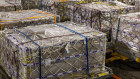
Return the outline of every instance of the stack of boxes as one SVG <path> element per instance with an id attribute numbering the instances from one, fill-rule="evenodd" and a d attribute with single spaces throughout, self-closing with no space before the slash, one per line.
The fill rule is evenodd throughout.
<path id="1" fill-rule="evenodd" d="M 21 29 L 18 29 L 6 31 L 1 34 L 1 39 L 0 46 L 3 52 L 3 53 L 0 54 L 1 59 L 3 63 L 3 66 L 6 70 L 9 76 L 12 76 L 12 78 L 23 79 L 25 78 L 28 79 L 34 78 L 33 79 L 39 78 L 40 68 L 41 67 L 42 78 L 47 78 L 52 79 L 62 78 L 62 79 L 71 77 L 72 74 L 79 75 L 83 75 L 80 77 L 88 76 L 86 75 L 87 69 L 88 68 L 89 68 L 89 72 L 90 74 L 94 74 L 94 77 L 98 77 L 100 73 L 104 73 L 108 74 L 109 73 L 105 67 L 105 62 L 106 42 L 106 35 L 96 30 L 91 29 L 88 27 L 82 26 L 78 24 L 74 24 L 69 22 L 65 22 L 67 23 L 49 24 L 39 25 L 35 26 L 31 26 L 25 27 Z M 41 53 L 42 54 L 41 59 L 38 58 L 40 58 L 39 54 Z M 87 67 L 87 63 L 88 61 L 88 65 Z M 74 77 L 74 79 L 78 78 Z"/>
<path id="2" fill-rule="evenodd" d="M 70 6 L 73 5 L 75 5 L 79 3 L 81 0 L 50 0 L 52 1 L 47 1 L 47 3 L 43 5 L 46 11 L 47 10 L 49 12 L 56 13 L 54 14 L 60 15 L 61 19 L 59 20 L 64 21 L 69 21 L 70 19 L 70 8 L 71 10 Z"/>
<path id="3" fill-rule="evenodd" d="M 30 25 L 45 24 L 45 23 L 48 24 L 52 23 L 59 22 L 60 17 L 57 15 L 55 15 L 51 13 L 35 9 L 36 10 L 25 10 L 19 11 L 5 12 L 0 12 L 0 19 L 1 29 L 8 28 L 22 27 Z"/>
<path id="4" fill-rule="evenodd" d="M 135 57 L 136 58 L 140 58 L 140 37 L 139 33 L 140 27 L 139 29 L 140 23 L 140 12 L 134 13 L 131 12 L 139 11 L 139 5 L 138 1 L 135 6 L 128 5 L 117 1 L 101 0 L 99 0 L 104 2 L 96 2 L 97 0 L 42 0 L 42 4 L 40 0 L 6 0 L 6 2 L 2 0 L 0 4 L 6 8 L 0 7 L 0 23 L 0 27 L 2 31 L 0 33 L 0 50 L 1 48 L 0 56 L 2 65 L 10 77 L 16 79 L 32 79 L 45 78 L 54 79 L 63 78 L 61 79 L 70 78 L 77 79 L 76 75 L 80 75 L 80 78 L 86 77 L 90 74 L 94 78 L 96 78 L 113 73 L 105 67 L 106 42 L 106 40 L 114 43 L 115 48 L 118 48 L 118 52 L 122 54 L 131 58 Z M 17 5 L 22 5 L 22 11 L 13 11 L 18 9 Z M 62 22 L 63 21 L 72 21 L 70 22 Z M 124 13 L 126 15 L 119 16 Z M 32 10 L 26 10 L 30 8 Z M 43 10 L 37 10 L 41 8 Z M 6 11 L 10 11 L 12 12 L 4 12 Z M 126 14 L 130 12 L 132 14 Z M 56 23 L 61 21 L 62 23 Z M 9 28 L 6 30 L 2 29 Z"/>
<path id="5" fill-rule="evenodd" d="M 118 47 L 118 50 L 117 51 L 130 58 L 136 59 L 134 58 L 140 58 L 140 12 L 135 12 L 137 13 L 131 13 L 124 15 L 118 16 L 120 17 L 117 22 L 114 26 L 113 30 L 112 28 L 113 34 L 113 38 L 115 43 L 114 43 L 117 49 Z"/>
<path id="6" fill-rule="evenodd" d="M 126 13 L 133 12 L 135 11 L 135 7 L 133 6 L 127 5 L 117 1 L 112 1 L 114 2 L 108 2 L 110 3 L 104 2 L 94 2 L 86 4 L 76 5 L 77 6 L 72 6 L 71 13 L 71 21 L 82 24 L 86 24 L 88 26 L 97 30 L 99 30 L 105 33 L 107 33 L 108 40 L 110 40 L 111 36 L 111 31 L 113 26 L 117 19 L 120 14 L 124 14 Z"/>

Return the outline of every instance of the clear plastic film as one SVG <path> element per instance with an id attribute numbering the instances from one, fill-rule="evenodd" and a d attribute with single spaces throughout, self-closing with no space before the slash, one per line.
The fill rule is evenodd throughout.
<path id="1" fill-rule="evenodd" d="M 134 57 L 132 58 L 139 57 L 140 59 L 140 12 L 134 12 L 136 13 L 131 13 L 119 16 L 119 19 L 114 26 L 112 30 L 113 34 L 113 39 L 117 40 L 116 42 L 116 46 L 119 48 L 124 48 L 122 49 L 126 48 L 124 49 L 130 52 L 122 53 L 125 54 L 125 55 L 130 53 L 132 55 L 128 55 Z M 121 51 L 120 49 L 119 51 Z"/>
<path id="2" fill-rule="evenodd" d="M 60 20 L 60 19 L 59 15 L 54 15 L 53 13 L 42 11 L 37 9 L 34 9 L 30 10 L 24 10 L 20 11 L 4 12 L 0 12 L 0 23 L 2 27 L 1 29 L 8 28 L 13 28 L 18 27 L 18 28 L 31 25 L 47 24 L 59 22 Z"/>
<path id="3" fill-rule="evenodd" d="M 20 3 L 16 3 L 14 0 L 14 2 L 11 0 L 1 0 L 0 3 L 0 12 L 14 11 L 21 9 L 21 4 Z"/>
<path id="4" fill-rule="evenodd" d="M 116 21 L 117 21 L 119 15 L 122 14 L 128 13 L 130 12 L 134 12 L 135 10 L 134 6 L 129 5 L 116 1 L 112 1 L 110 2 L 95 2 L 84 4 L 76 5 L 71 7 L 71 12 L 70 17 L 71 15 L 71 21 L 72 21 L 76 23 L 85 24 L 88 26 L 97 30 L 99 30 L 107 34 L 108 39 L 112 38 L 111 37 L 111 29 Z"/>
<path id="5" fill-rule="evenodd" d="M 5 31 L 1 34 L 1 38 L 0 45 L 2 53 L 0 53 L 1 59 L 4 67 L 8 75 L 12 75 L 13 78 L 24 79 L 34 79 L 39 78 L 39 72 L 40 74 L 39 67 L 39 51 L 38 47 L 34 44 L 26 37 L 20 33 L 18 31 L 22 32 L 28 36 L 41 47 L 41 51 L 42 57 L 41 56 L 42 64 L 41 62 L 42 72 L 42 78 L 47 78 L 52 79 L 63 78 L 61 79 L 67 78 L 74 74 L 75 75 L 86 75 L 86 70 L 87 64 L 86 53 L 85 38 L 82 37 L 66 29 L 60 27 L 54 24 L 44 24 L 46 25 L 32 26 L 25 27 L 22 29 L 16 29 Z M 88 38 L 89 58 L 89 68 L 90 74 L 94 74 L 105 71 L 105 62 L 106 42 L 106 38 L 105 34 L 100 32 L 96 30 L 91 29 L 82 25 L 81 27 L 77 27 L 81 25 L 70 23 L 71 22 L 68 22 L 64 23 L 59 23 L 59 24 L 71 29 L 87 37 Z"/>
<path id="6" fill-rule="evenodd" d="M 71 5 L 75 5 L 84 0 L 48 0 L 45 5 L 44 3 L 43 6 L 44 10 L 48 10 L 46 11 L 51 12 L 55 14 L 60 15 L 60 20 L 62 21 L 66 21 L 70 20 L 70 7 Z"/>

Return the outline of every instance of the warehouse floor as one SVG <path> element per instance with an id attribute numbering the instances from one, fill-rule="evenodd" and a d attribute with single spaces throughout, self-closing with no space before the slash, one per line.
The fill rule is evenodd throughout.
<path id="1" fill-rule="evenodd" d="M 140 79 L 140 70 L 139 66 L 140 68 L 140 63 L 128 61 L 117 60 L 117 61 L 110 62 L 105 65 L 109 67 L 113 70 L 113 73 L 122 79 Z"/>
<path id="2" fill-rule="evenodd" d="M 117 60 L 116 61 L 110 62 L 105 65 L 109 67 L 113 70 L 113 73 L 122 79 L 140 79 L 140 63 L 127 61 Z M 2 69 L 0 65 L 0 79 L 10 79 Z"/>

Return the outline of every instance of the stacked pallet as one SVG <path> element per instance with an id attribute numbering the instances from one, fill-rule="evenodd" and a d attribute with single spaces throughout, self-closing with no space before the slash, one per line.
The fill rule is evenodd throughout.
<path id="1" fill-rule="evenodd" d="M 17 2 L 20 2 L 21 1 L 22 8 L 25 10 L 32 9 L 38 9 L 47 10 L 48 12 L 55 13 L 58 15 L 59 15 L 65 20 L 66 19 L 70 20 L 70 15 L 69 17 L 70 12 L 70 8 L 67 7 L 70 5 L 72 5 L 78 3 L 79 1 L 83 1 L 81 0 L 18 0 Z M 16 2 L 16 0 L 11 0 L 14 2 L 15 1 Z M 55 5 L 54 3 L 55 1 Z"/>
<path id="2" fill-rule="evenodd" d="M 24 10 L 31 9 L 40 9 L 41 5 L 41 0 L 21 0 L 21 4 Z M 47 0 L 45 0 L 45 1 L 46 1 Z"/>
<path id="3" fill-rule="evenodd" d="M 97 30 L 101 30 L 103 32 L 107 33 L 108 38 L 110 39 L 111 35 L 111 29 L 119 14 L 129 13 L 130 12 L 134 12 L 135 10 L 134 11 L 134 6 L 127 5 L 117 1 L 113 1 L 108 3 L 106 2 L 94 2 L 86 4 L 84 4 L 73 6 L 71 8 L 71 21 L 82 24 L 86 24 L 88 26 Z"/>
<path id="4" fill-rule="evenodd" d="M 98 76 L 96 75 L 104 72 L 108 73 L 105 68 L 105 62 L 106 42 L 106 38 L 105 34 L 100 32 L 96 30 L 91 29 L 87 27 L 75 24 L 68 22 L 65 23 L 53 24 L 48 24 L 35 26 L 31 26 L 25 27 L 21 29 L 16 29 L 2 32 L 1 37 L 0 45 L 2 53 L 0 53 L 0 57 L 3 63 L 3 66 L 6 70 L 9 76 L 12 76 L 12 78 L 23 79 L 35 79 L 39 78 L 40 68 L 41 67 L 41 73 L 42 78 L 46 78 L 53 79 L 61 78 L 63 79 L 71 77 L 72 74 L 77 75 L 81 75 L 85 76 L 87 71 L 87 67 L 89 70 L 90 74 L 94 74 L 94 78 Z M 87 62 L 89 63 L 89 67 L 87 66 Z M 43 62 L 38 62 L 41 60 Z M 76 34 L 74 33 L 79 32 Z M 77 34 L 80 33 L 79 35 Z M 88 51 L 88 56 L 87 54 Z M 73 78 L 76 79 L 78 78 Z"/>
<path id="5" fill-rule="evenodd" d="M 71 20 L 70 19 L 70 7 L 68 6 L 73 5 L 74 5 L 80 2 L 82 0 L 49 0 L 51 1 L 48 0 L 45 5 L 44 3 L 43 5 L 46 11 L 47 10 L 49 12 L 56 13 L 54 14 L 60 15 L 61 21 Z"/>
<path id="6" fill-rule="evenodd" d="M 120 16 L 119 20 L 118 21 L 115 25 L 113 29 L 113 37 L 115 41 L 116 39 L 115 44 L 118 49 L 117 51 L 118 51 L 124 55 L 131 58 L 135 59 L 136 58 L 140 58 L 140 12 L 135 12 L 137 13 L 131 13 L 124 15 Z"/>
<path id="7" fill-rule="evenodd" d="M 19 4 L 6 2 L 5 0 L 0 0 L 0 12 L 15 11 L 21 9 L 21 5 Z"/>
<path id="8" fill-rule="evenodd" d="M 39 10 L 35 9 L 37 10 L 25 10 L 19 11 L 5 12 L 0 12 L 0 19 L 1 29 L 8 28 L 18 27 L 22 27 L 33 24 L 34 25 L 44 23 L 50 24 L 48 23 L 54 23 L 59 21 L 59 16 L 55 15 L 54 14 Z"/>

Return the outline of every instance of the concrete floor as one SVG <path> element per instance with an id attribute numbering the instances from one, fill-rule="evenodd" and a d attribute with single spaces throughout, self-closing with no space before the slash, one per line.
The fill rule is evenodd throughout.
<path id="1" fill-rule="evenodd" d="M 109 67 L 113 70 L 113 73 L 123 79 L 140 79 L 140 63 L 135 62 L 125 61 L 118 60 L 116 61 L 110 62 L 105 65 Z"/>

